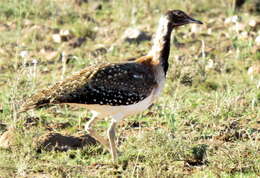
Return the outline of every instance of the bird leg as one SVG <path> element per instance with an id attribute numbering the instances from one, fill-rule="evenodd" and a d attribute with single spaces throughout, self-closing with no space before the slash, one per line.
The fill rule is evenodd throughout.
<path id="1" fill-rule="evenodd" d="M 92 137 L 103 145 L 104 145 L 107 150 L 110 151 L 110 145 L 108 141 L 104 138 L 96 133 L 96 132 L 92 127 L 92 126 L 98 118 L 96 115 L 93 115 L 91 119 L 86 123 L 85 128 L 85 129 L 91 137 Z"/>
<path id="2" fill-rule="evenodd" d="M 111 151 L 113 161 L 116 161 L 117 157 L 117 151 L 115 141 L 115 132 L 116 122 L 114 121 L 112 121 L 110 126 L 108 130 L 108 135 L 110 146 L 110 153 Z"/>

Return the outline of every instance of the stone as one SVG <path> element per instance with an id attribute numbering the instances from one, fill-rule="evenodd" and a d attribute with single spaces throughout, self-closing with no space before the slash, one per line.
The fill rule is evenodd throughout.
<path id="1" fill-rule="evenodd" d="M 139 43 L 143 41 L 150 40 L 151 40 L 151 36 L 144 32 L 139 30 L 140 29 L 134 28 L 130 28 L 126 29 L 123 35 L 123 37 L 122 37 L 124 42 L 135 43 Z"/>

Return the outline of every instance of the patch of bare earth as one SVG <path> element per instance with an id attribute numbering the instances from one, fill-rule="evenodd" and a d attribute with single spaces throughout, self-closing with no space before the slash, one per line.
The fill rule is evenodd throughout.
<path id="1" fill-rule="evenodd" d="M 66 151 L 70 149 L 74 149 L 83 148 L 84 146 L 91 145 L 95 145 L 96 143 L 95 139 L 94 139 L 88 135 L 70 136 L 63 135 L 58 133 L 49 132 L 39 138 L 36 142 L 38 150 L 39 151 L 43 149 L 43 150 L 52 151 L 50 150 L 61 151 Z"/>

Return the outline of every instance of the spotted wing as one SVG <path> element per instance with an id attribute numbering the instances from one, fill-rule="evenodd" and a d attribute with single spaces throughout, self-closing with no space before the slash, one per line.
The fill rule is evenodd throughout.
<path id="1" fill-rule="evenodd" d="M 63 81 L 59 82 L 47 89 L 41 91 L 32 96 L 21 108 L 21 112 L 32 108 L 36 108 L 44 105 L 66 103 L 88 104 L 115 105 L 128 105 L 136 103 L 148 96 L 156 85 L 154 74 L 148 66 L 140 63 L 129 62 L 127 63 L 123 63 L 103 65 L 96 67 L 89 67 Z"/>
<path id="2" fill-rule="evenodd" d="M 74 88 L 74 90 L 60 97 L 57 97 L 55 100 L 60 103 L 69 103 L 92 104 L 111 105 L 115 106 L 120 105 L 128 105 L 136 103 L 142 100 L 148 96 L 156 85 L 156 82 L 153 73 L 149 67 L 143 64 L 133 63 L 129 63 L 115 64 L 111 64 L 107 66 L 102 67 L 94 73 L 92 75 L 87 82 L 83 83 L 80 87 Z"/>

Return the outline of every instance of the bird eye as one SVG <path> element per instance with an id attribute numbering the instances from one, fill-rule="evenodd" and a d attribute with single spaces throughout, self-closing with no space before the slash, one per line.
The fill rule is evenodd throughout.
<path id="1" fill-rule="evenodd" d="M 182 12 L 178 11 L 177 14 L 177 16 L 182 16 Z"/>
<path id="2" fill-rule="evenodd" d="M 176 15 L 174 16 L 180 16 L 178 17 L 182 16 L 182 13 L 180 11 L 176 11 L 174 14 Z"/>

